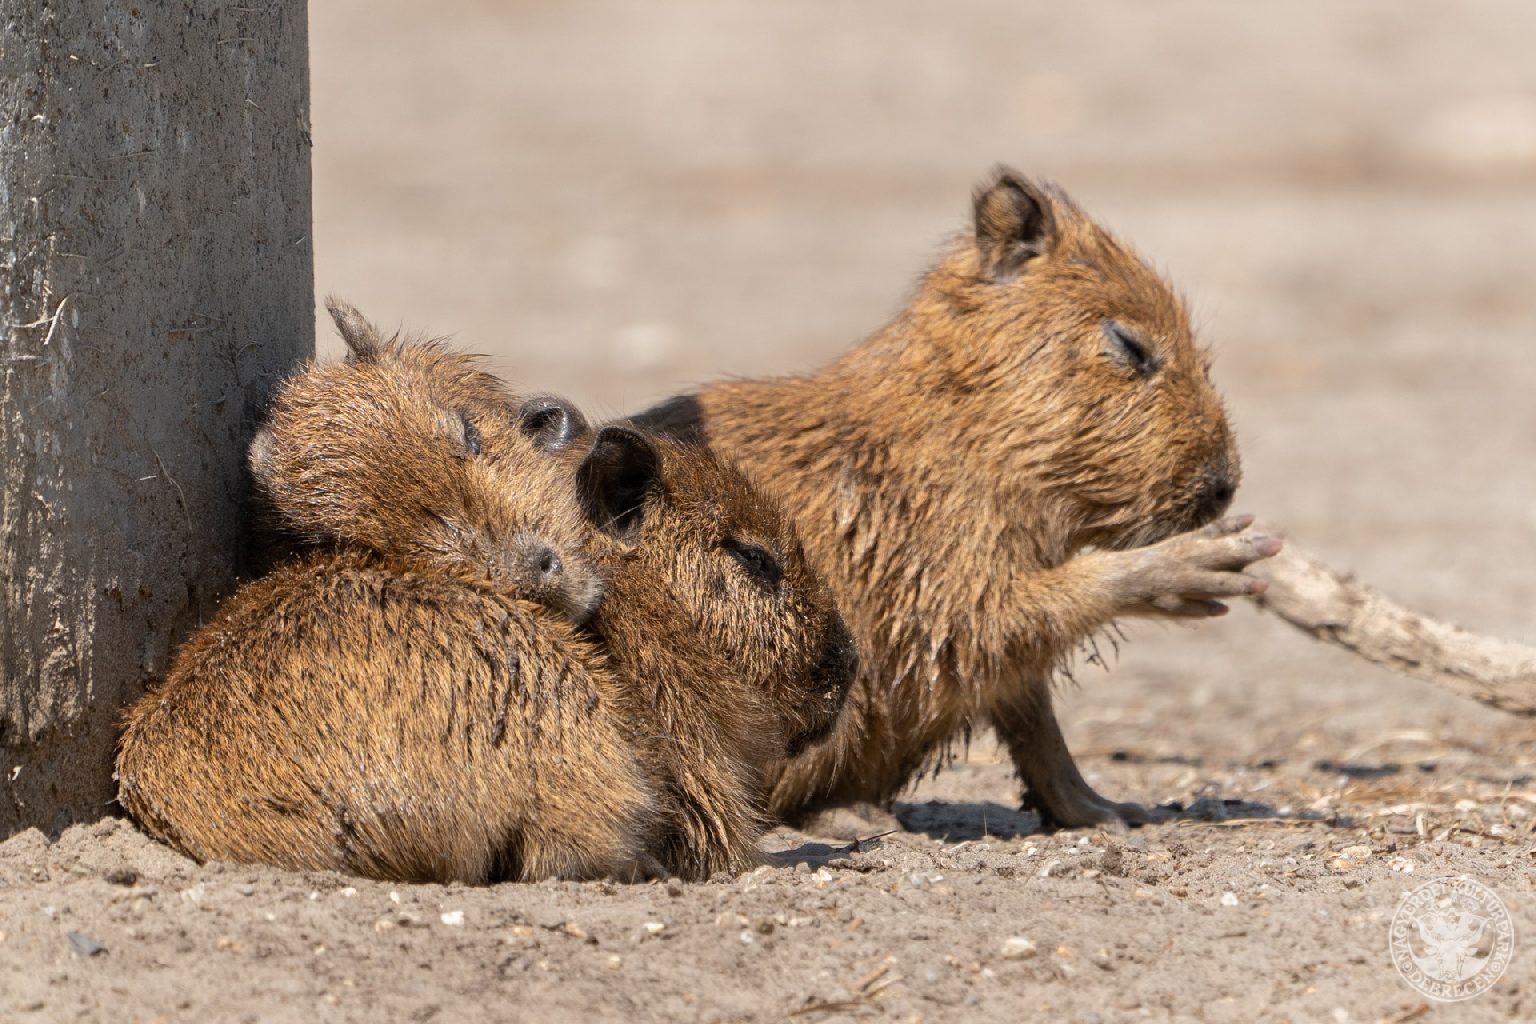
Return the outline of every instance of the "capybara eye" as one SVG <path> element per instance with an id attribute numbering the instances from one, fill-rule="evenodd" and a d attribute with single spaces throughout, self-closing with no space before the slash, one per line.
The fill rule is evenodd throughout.
<path id="1" fill-rule="evenodd" d="M 463 430 L 463 447 L 464 453 L 461 457 L 477 456 L 481 454 L 482 448 L 481 435 L 466 413 L 460 412 L 460 418 Z"/>
<path id="2" fill-rule="evenodd" d="M 1142 376 L 1150 376 L 1159 368 L 1159 362 L 1146 345 L 1124 326 L 1112 320 L 1106 319 L 1103 323 L 1103 331 L 1114 347 L 1113 352 Z"/>
<path id="3" fill-rule="evenodd" d="M 721 541 L 721 546 L 734 557 L 739 564 L 755 579 L 772 589 L 777 589 L 782 579 L 782 568 L 778 560 L 765 549 L 731 538 L 727 538 Z"/>

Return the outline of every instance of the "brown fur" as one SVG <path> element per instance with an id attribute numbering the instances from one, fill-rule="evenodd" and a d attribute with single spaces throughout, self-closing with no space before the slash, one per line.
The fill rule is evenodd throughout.
<path id="1" fill-rule="evenodd" d="M 595 548 L 610 585 L 587 633 L 540 605 L 516 598 L 481 572 L 357 550 L 309 556 L 242 590 L 179 652 L 167 681 L 129 710 L 118 761 L 121 801 L 146 830 L 196 858 L 263 862 L 296 869 L 336 869 L 384 879 L 482 882 L 504 878 L 632 876 L 661 870 L 695 879 L 752 865 L 762 824 L 763 774 L 772 762 L 829 730 L 856 668 L 846 630 L 782 515 L 715 457 L 613 428 L 602 432 L 575 470 L 582 512 L 605 540 Z M 742 550 L 762 550 L 783 569 L 772 586 L 749 569 Z"/>
<path id="2" fill-rule="evenodd" d="M 338 543 L 460 571 L 476 572 L 580 620 L 592 612 L 601 594 L 601 584 L 585 546 L 591 530 L 577 512 L 570 469 L 549 457 L 586 429 L 580 414 L 551 400 L 527 405 L 518 416 L 516 399 L 472 358 L 435 343 L 385 338 L 353 308 L 333 299 L 327 305 L 351 353 L 345 363 L 314 363 L 285 382 L 250 450 L 258 503 L 274 532 L 303 546 Z M 564 431 L 546 432 L 552 413 L 563 417 Z"/>
<path id="3" fill-rule="evenodd" d="M 292 869 L 333 870 L 391 880 L 482 882 L 504 877 L 584 876 L 632 871 L 658 813 L 658 799 L 618 727 L 624 697 L 597 648 L 564 619 L 476 578 L 459 578 L 356 551 L 308 556 L 239 591 L 177 655 L 168 679 L 129 710 L 118 761 L 119 800 L 146 831 L 196 859 L 264 863 Z"/>
<path id="4" fill-rule="evenodd" d="M 686 879 L 745 868 L 757 862 L 756 838 L 765 826 L 765 775 L 778 761 L 824 739 L 832 731 L 858 667 L 853 642 L 824 582 L 812 572 L 788 517 L 734 468 L 705 451 L 668 442 L 642 439 L 658 455 L 657 483 L 634 501 L 611 495 L 604 508 L 589 503 L 589 511 L 633 547 L 606 560 L 618 564 L 593 624 L 636 705 L 633 737 L 654 777 L 665 779 L 668 823 L 658 859 Z M 607 428 L 599 437 L 629 438 L 643 439 L 623 428 Z"/>
<path id="5" fill-rule="evenodd" d="M 1008 745 L 1031 798 L 1047 819 L 1071 826 L 1143 816 L 1139 808 L 1099 798 L 1077 772 L 1052 713 L 1049 681 L 1079 646 L 1122 614 L 1204 616 L 1225 610 L 1216 598 L 1257 592 L 1263 584 L 1239 570 L 1279 548 L 1235 519 L 1186 534 L 1222 513 L 1238 481 L 1238 458 L 1223 408 L 1181 302 L 1146 265 L 1054 188 L 1038 187 L 1005 168 L 976 193 L 974 231 L 956 240 L 895 320 L 831 367 L 811 376 L 721 383 L 655 408 L 636 421 L 704 443 L 735 459 L 793 512 L 812 563 L 830 582 L 860 648 L 864 666 L 833 740 L 784 765 L 771 797 L 775 814 L 796 821 L 819 809 L 864 801 L 885 804 L 920 770 L 978 724 L 991 723 Z"/>

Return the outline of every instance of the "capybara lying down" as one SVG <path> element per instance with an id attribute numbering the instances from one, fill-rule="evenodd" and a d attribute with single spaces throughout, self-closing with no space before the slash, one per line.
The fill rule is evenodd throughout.
<path id="1" fill-rule="evenodd" d="M 178 654 L 166 681 L 130 709 L 117 763 L 121 802 L 147 831 L 194 857 L 344 871 L 382 879 L 458 881 L 670 874 L 695 879 L 755 863 L 766 774 L 773 763 L 824 738 L 838 716 L 858 660 L 825 585 L 810 571 L 789 521 L 736 471 L 710 454 L 619 427 L 563 430 L 560 403 L 490 403 L 468 409 L 455 446 L 448 411 L 347 427 L 361 439 L 382 426 L 389 436 L 348 449 L 363 464 L 339 477 L 363 519 L 390 524 L 378 538 L 336 513 L 310 540 L 322 545 L 238 592 Z M 603 598 L 588 617 L 519 590 L 518 576 L 495 571 L 498 539 L 543 540 L 530 492 L 567 526 L 572 518 L 588 532 L 568 549 L 583 552 L 602 579 Z M 528 459 L 499 455 L 539 432 L 572 435 L 540 449 L 567 483 L 528 489 Z M 410 532 L 449 516 L 448 508 L 480 536 L 470 554 L 423 545 Z M 274 420 L 266 443 L 275 451 L 319 424 Z M 396 521 L 367 505 L 374 497 L 414 508 Z M 390 464 L 410 464 L 414 482 L 399 488 L 386 484 Z M 507 503 L 463 490 L 483 486 L 515 497 Z M 312 500 L 302 484 L 272 504 Z M 431 478 L 434 464 L 457 480 L 451 487 Z M 314 501 L 329 506 L 322 475 Z"/>
<path id="2" fill-rule="evenodd" d="M 332 298 L 327 306 L 349 350 L 345 362 L 314 362 L 279 387 L 266 423 L 254 438 L 249 455 L 257 508 L 269 537 L 297 549 L 342 544 L 458 571 L 473 571 L 580 621 L 591 613 L 601 595 L 601 579 L 587 550 L 591 530 L 573 500 L 571 468 L 549 458 L 589 432 L 578 410 L 553 398 L 520 400 L 470 356 L 437 343 L 383 337 L 355 308 Z"/>

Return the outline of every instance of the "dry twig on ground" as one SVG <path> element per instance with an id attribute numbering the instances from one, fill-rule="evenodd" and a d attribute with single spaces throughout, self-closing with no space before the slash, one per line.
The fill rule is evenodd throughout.
<path id="1" fill-rule="evenodd" d="M 1315 638 L 1342 646 L 1367 660 L 1434 683 L 1461 695 L 1517 715 L 1536 716 L 1536 649 L 1474 633 L 1412 612 L 1346 575 L 1334 571 L 1288 542 L 1285 550 L 1259 567 L 1270 583 L 1268 591 L 1257 599 L 1259 605 Z"/>

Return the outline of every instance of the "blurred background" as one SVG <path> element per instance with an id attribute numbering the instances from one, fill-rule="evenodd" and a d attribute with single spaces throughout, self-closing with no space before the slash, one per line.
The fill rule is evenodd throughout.
<path id="1" fill-rule="evenodd" d="M 1060 183 L 1164 270 L 1191 302 L 1245 449 L 1246 481 L 1237 505 L 1288 526 L 1295 541 L 1421 609 L 1477 629 L 1536 643 L 1536 150 L 1536 5 L 1521 1 L 1309 0 L 1280 7 L 1207 0 L 952 3 L 671 0 L 661 3 L 327 0 L 311 6 L 317 289 L 345 295 L 381 323 L 452 336 L 522 388 L 566 392 L 601 416 L 630 411 L 714 376 L 797 372 L 821 365 L 883 323 L 948 234 L 966 225 L 971 185 L 999 160 Z M 1087 678 L 1068 715 L 1075 734 L 1114 743 L 1171 715 L 1199 716 L 1241 748 L 1358 727 L 1363 738 L 1440 721 L 1459 733 L 1530 728 L 1372 669 L 1246 611 L 1197 631 L 1140 629 L 1118 673 Z M 1184 744 L 1206 727 L 1188 724 L 1168 741 Z M 322 352 L 337 350 L 328 324 L 321 324 Z"/>

